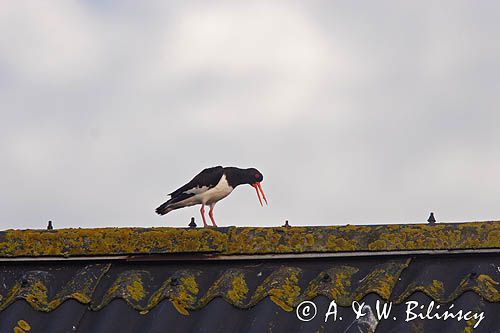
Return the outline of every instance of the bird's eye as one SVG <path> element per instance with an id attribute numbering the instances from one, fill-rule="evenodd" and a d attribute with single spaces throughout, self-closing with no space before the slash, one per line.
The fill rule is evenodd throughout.
<path id="1" fill-rule="evenodd" d="M 259 178 L 259 174 L 255 174 L 255 178 Z"/>

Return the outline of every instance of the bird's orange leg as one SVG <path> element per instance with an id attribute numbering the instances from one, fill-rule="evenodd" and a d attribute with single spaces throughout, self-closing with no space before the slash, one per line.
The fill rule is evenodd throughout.
<path id="1" fill-rule="evenodd" d="M 204 204 L 202 204 L 200 211 L 202 218 L 204 226 L 204 227 L 208 227 L 210 226 L 206 223 L 205 214 L 204 216 L 205 211 L 204 208 Z"/>
<path id="2" fill-rule="evenodd" d="M 214 227 L 218 227 L 217 226 L 214 219 L 213 215 L 213 211 L 215 204 L 211 204 L 210 207 L 209 216 Z"/>

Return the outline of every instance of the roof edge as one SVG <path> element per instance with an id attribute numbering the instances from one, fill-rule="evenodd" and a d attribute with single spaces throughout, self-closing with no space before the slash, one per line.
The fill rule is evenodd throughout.
<path id="1" fill-rule="evenodd" d="M 367 253 L 409 251 L 436 251 L 492 249 L 500 249 L 500 220 L 479 222 L 423 224 L 359 225 L 303 227 L 239 227 L 187 229 L 181 228 L 107 228 L 85 229 L 33 230 L 12 230 L 0 231 L 0 258 L 47 257 L 102 257 L 139 255 L 171 255 L 183 253 L 196 253 L 231 256 L 236 255 L 257 255 L 323 253 Z"/>

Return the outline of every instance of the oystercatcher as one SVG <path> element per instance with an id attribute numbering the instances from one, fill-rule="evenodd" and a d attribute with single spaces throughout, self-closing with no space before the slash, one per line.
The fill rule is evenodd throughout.
<path id="1" fill-rule="evenodd" d="M 243 169 L 235 167 L 227 167 L 217 166 L 210 168 L 204 169 L 189 182 L 173 192 L 169 194 L 171 198 L 156 209 L 156 213 L 160 215 L 164 215 L 173 210 L 198 204 L 202 204 L 200 210 L 203 222 L 205 227 L 209 227 L 205 219 L 204 211 L 205 204 L 210 206 L 209 216 L 214 227 L 217 227 L 213 214 L 213 210 L 216 203 L 227 196 L 239 185 L 248 184 L 255 188 L 259 201 L 262 207 L 261 193 L 263 198 L 267 205 L 267 200 L 263 191 L 260 183 L 263 179 L 263 174 L 254 168 Z"/>

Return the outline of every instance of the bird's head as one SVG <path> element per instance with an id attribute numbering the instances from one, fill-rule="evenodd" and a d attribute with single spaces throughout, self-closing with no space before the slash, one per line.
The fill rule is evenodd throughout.
<path id="1" fill-rule="evenodd" d="M 255 188 L 261 206 L 263 205 L 262 203 L 261 194 L 267 206 L 267 200 L 262 188 L 261 183 L 263 180 L 263 176 L 261 172 L 254 168 L 250 168 L 245 170 L 245 175 L 246 181 L 244 182 Z"/>

